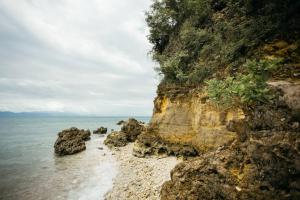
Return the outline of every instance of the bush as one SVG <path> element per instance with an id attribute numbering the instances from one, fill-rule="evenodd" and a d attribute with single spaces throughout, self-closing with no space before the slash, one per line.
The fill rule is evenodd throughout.
<path id="1" fill-rule="evenodd" d="M 276 69 L 281 61 L 280 59 L 275 59 L 270 61 L 265 60 L 259 61 L 247 61 L 245 65 L 245 73 L 241 75 L 241 73 L 234 77 L 230 76 L 223 80 L 213 79 L 206 81 L 207 87 L 207 92 L 209 97 L 212 102 L 220 107 L 221 106 L 225 109 L 235 106 L 245 105 L 248 106 L 255 104 L 267 103 L 271 101 L 274 97 L 271 90 L 268 88 L 267 81 L 269 77 L 271 72 Z"/>
<path id="2" fill-rule="evenodd" d="M 179 52 L 178 52 L 174 55 L 170 57 L 162 56 L 156 59 L 158 59 L 160 64 L 160 68 L 158 69 L 160 74 L 164 74 L 165 78 L 170 81 L 173 82 L 185 82 L 187 78 L 187 76 L 184 72 L 187 70 L 184 70 L 185 64 L 185 59 L 187 56 L 187 52 L 183 51 Z"/>

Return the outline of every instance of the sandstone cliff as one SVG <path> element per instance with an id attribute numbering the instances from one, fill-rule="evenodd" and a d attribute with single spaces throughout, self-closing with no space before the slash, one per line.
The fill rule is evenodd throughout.
<path id="1" fill-rule="evenodd" d="M 211 105 L 207 99 L 207 96 L 198 88 L 180 87 L 173 85 L 168 86 L 160 85 L 157 92 L 158 95 L 154 102 L 154 106 L 153 115 L 151 119 L 147 134 L 153 135 L 170 145 L 160 145 L 160 148 L 165 148 L 166 153 L 171 144 L 183 145 L 193 147 L 197 154 L 201 154 L 232 142 L 236 137 L 235 133 L 227 130 L 226 126 L 230 120 L 235 120 L 245 118 L 242 110 L 238 109 L 227 111 L 223 111 Z M 146 139 L 141 136 L 135 146 L 135 153 L 142 152 L 140 148 L 141 144 Z M 147 146 L 151 146 L 154 148 L 158 148 L 150 138 L 147 140 L 151 143 Z M 163 149 L 158 150 L 160 153 L 164 153 Z M 179 152 L 173 151 L 174 155 Z"/>

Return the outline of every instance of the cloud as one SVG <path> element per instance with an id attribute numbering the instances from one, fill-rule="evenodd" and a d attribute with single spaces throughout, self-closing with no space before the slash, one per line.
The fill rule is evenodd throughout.
<path id="1" fill-rule="evenodd" d="M 74 112 L 103 115 L 150 115 L 152 111 L 152 103 L 158 81 L 154 70 L 154 64 L 147 54 L 151 47 L 146 38 L 147 28 L 144 19 L 144 11 L 149 8 L 152 0 L 129 0 L 125 1 L 115 0 L 92 0 L 88 1 L 82 0 L 1 0 L 0 6 L 0 110 L 21 111 L 51 111 Z"/>

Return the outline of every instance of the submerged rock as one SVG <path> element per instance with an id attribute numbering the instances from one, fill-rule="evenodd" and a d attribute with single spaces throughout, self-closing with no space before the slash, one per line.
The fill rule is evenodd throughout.
<path id="1" fill-rule="evenodd" d="M 103 127 L 102 127 L 98 128 L 98 129 L 93 131 L 93 134 L 106 134 L 107 132 L 107 128 Z"/>
<path id="2" fill-rule="evenodd" d="M 56 154 L 61 156 L 74 154 L 82 151 L 86 149 L 85 142 L 86 141 L 90 139 L 91 134 L 89 130 L 77 129 L 79 128 L 71 127 L 73 128 L 66 129 L 58 133 L 58 137 L 54 145 L 55 152 Z"/>
<path id="3" fill-rule="evenodd" d="M 131 118 L 127 121 L 122 123 L 123 125 L 121 129 L 121 131 L 117 132 L 118 131 L 113 132 L 107 136 L 106 140 L 104 142 L 105 145 L 119 147 L 124 146 L 130 142 L 134 142 L 136 140 L 137 136 L 141 134 L 145 129 L 145 126 L 140 122 L 135 119 Z"/>

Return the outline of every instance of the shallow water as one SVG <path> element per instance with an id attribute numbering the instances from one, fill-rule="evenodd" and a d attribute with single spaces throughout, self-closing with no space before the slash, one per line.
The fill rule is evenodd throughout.
<path id="1" fill-rule="evenodd" d="M 113 129 L 117 130 L 116 122 L 122 119 L 126 119 L 126 117 L 0 117 L 0 186 L 0 199 L 12 199 L 16 200 L 20 199 L 24 200 L 31 199 L 37 200 L 42 199 L 103 199 L 103 195 L 112 187 L 112 180 L 115 176 L 117 172 L 116 161 L 113 159 L 108 150 L 103 144 L 104 137 L 97 135 L 92 135 L 92 139 L 86 143 L 87 147 L 86 151 L 70 156 L 58 157 L 53 154 L 53 145 L 57 137 L 57 133 L 63 129 L 75 126 L 81 128 L 93 130 L 101 126 L 108 127 L 108 130 Z M 148 123 L 149 117 L 137 118 Z M 99 150 L 98 147 L 103 147 L 103 150 Z"/>

